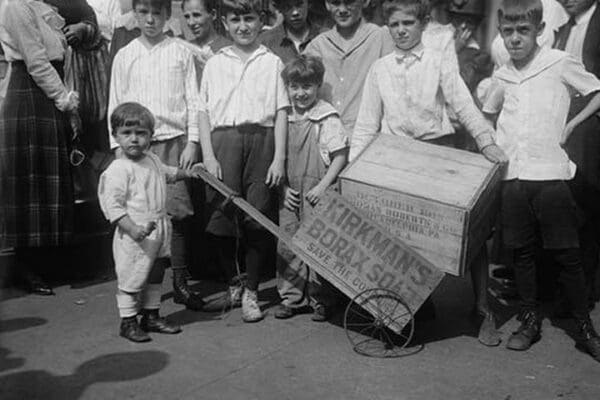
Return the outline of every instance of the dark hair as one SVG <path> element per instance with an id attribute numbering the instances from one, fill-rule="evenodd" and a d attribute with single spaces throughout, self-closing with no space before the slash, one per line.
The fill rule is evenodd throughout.
<path id="1" fill-rule="evenodd" d="M 145 5 L 151 8 L 160 9 L 158 10 L 166 9 L 167 13 L 167 14 L 170 18 L 171 14 L 171 1 L 169 0 L 133 0 L 132 3 L 132 7 L 135 12 L 136 5 Z"/>
<path id="2" fill-rule="evenodd" d="M 383 0 L 382 7 L 384 17 L 385 21 L 388 21 L 390 16 L 395 12 L 404 9 L 408 9 L 407 12 L 413 15 L 420 21 L 424 21 L 429 16 L 431 11 L 430 2 L 427 0 Z"/>
<path id="3" fill-rule="evenodd" d="M 498 20 L 500 24 L 504 20 L 511 22 L 526 20 L 538 26 L 543 20 L 543 6 L 541 0 L 503 0 L 498 11 Z"/>
<path id="4" fill-rule="evenodd" d="M 110 119 L 112 134 L 115 135 L 118 128 L 126 126 L 140 126 L 147 129 L 152 133 L 154 133 L 155 120 L 153 115 L 149 109 L 138 103 L 134 102 L 128 102 L 118 105 L 112 113 Z"/>
<path id="5" fill-rule="evenodd" d="M 322 85 L 325 69 L 320 57 L 305 55 L 301 55 L 287 63 L 281 74 L 283 80 L 286 85 L 288 85 L 293 82 L 300 83 L 304 83 Z"/>
<path id="6" fill-rule="evenodd" d="M 215 10 L 217 10 L 217 0 L 199 0 L 203 5 L 206 11 L 211 12 Z M 181 4 L 181 8 L 183 9 L 184 5 L 192 0 L 183 0 Z"/>
<path id="7" fill-rule="evenodd" d="M 284 9 L 285 5 L 287 5 L 291 3 L 294 3 L 299 0 L 272 0 L 271 2 L 276 9 L 280 11 L 281 11 Z M 311 3 L 307 0 L 307 3 Z M 310 4 L 308 4 L 308 5 L 310 9 Z"/>
<path id="8" fill-rule="evenodd" d="M 226 17 L 228 14 L 232 13 L 236 15 L 240 15 L 254 13 L 260 15 L 264 12 L 262 0 L 222 0 L 222 4 L 221 15 Z"/>

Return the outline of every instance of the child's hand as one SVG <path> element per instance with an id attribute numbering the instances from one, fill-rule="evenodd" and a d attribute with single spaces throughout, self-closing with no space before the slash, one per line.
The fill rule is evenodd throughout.
<path id="1" fill-rule="evenodd" d="M 324 193 L 326 189 L 327 188 L 318 184 L 309 191 L 305 196 L 311 205 L 311 206 L 315 206 L 317 204 Z"/>
<path id="2" fill-rule="evenodd" d="M 267 175 L 265 182 L 269 187 L 273 187 L 278 186 L 282 183 L 285 178 L 285 165 L 284 160 L 274 160 L 270 166 L 268 170 Z"/>
<path id="3" fill-rule="evenodd" d="M 220 164 L 217 160 L 213 158 L 214 159 L 208 159 L 204 160 L 204 164 L 207 171 L 217 178 L 217 179 L 222 180 L 222 172 Z"/>
<path id="4" fill-rule="evenodd" d="M 293 212 L 298 212 L 300 205 L 300 199 L 299 192 L 290 188 L 286 186 L 284 189 L 284 207 L 289 210 Z"/>
<path id="5" fill-rule="evenodd" d="M 201 178 L 200 174 L 199 169 L 206 169 L 203 163 L 196 163 L 188 170 L 186 170 L 186 177 L 188 178 L 192 178 L 196 179 Z"/>
<path id="6" fill-rule="evenodd" d="M 561 147 L 564 147 L 569 138 L 576 126 L 576 125 L 572 123 L 574 121 L 569 121 L 571 122 L 567 123 L 564 129 L 559 143 Z"/>
<path id="7" fill-rule="evenodd" d="M 461 50 L 465 48 L 472 36 L 472 30 L 467 27 L 465 23 L 463 23 L 456 29 L 455 36 L 455 48 L 456 52 L 460 52 Z"/>
<path id="8" fill-rule="evenodd" d="M 503 164 L 508 162 L 508 158 L 502 149 L 495 144 L 487 146 L 482 149 L 482 154 L 490 161 L 494 163 L 498 163 Z"/>
<path id="9" fill-rule="evenodd" d="M 133 240 L 137 242 L 141 242 L 143 240 L 155 229 L 156 225 L 149 225 L 152 223 L 149 223 L 146 227 L 135 224 L 127 231 L 127 233 Z"/>
<path id="10" fill-rule="evenodd" d="M 197 160 L 198 156 L 198 144 L 194 142 L 188 141 L 180 157 L 179 163 L 179 167 L 186 170 L 190 169 Z"/>

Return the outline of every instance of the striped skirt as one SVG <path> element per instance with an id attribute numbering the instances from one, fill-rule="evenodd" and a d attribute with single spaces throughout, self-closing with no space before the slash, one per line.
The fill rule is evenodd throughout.
<path id="1" fill-rule="evenodd" d="M 65 117 L 46 96 L 29 75 L 24 62 L 13 62 L 6 97 L 0 109 L 0 248 L 13 247 L 27 247 L 58 246 L 68 243 L 72 232 L 73 214 L 73 193 L 70 166 L 68 159 L 68 140 L 67 121 Z M 58 64 L 54 67 L 62 73 L 62 67 Z"/>

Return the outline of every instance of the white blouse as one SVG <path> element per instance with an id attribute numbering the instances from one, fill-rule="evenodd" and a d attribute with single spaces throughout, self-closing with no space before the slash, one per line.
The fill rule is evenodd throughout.
<path id="1" fill-rule="evenodd" d="M 49 62 L 54 61 L 63 61 L 67 44 L 61 29 L 65 26 L 64 19 L 50 6 L 40 1 L 32 0 L 3 0 L 0 5 L 0 43 L 4 50 L 7 62 L 24 61 L 31 76 L 37 85 L 43 90 L 47 97 L 55 101 L 59 109 L 64 110 L 64 104 L 68 103 L 69 93 L 59 75 Z"/>

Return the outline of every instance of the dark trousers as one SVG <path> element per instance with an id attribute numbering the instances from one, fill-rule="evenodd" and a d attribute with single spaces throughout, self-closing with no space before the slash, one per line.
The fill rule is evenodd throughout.
<path id="1" fill-rule="evenodd" d="M 265 183 L 266 175 L 274 155 L 274 129 L 253 125 L 244 125 L 236 127 L 214 129 L 211 138 L 216 158 L 220 162 L 223 175 L 223 182 L 230 188 L 239 194 L 260 212 L 274 220 L 277 210 L 273 192 Z M 270 234 L 249 216 L 239 214 L 236 210 L 220 207 L 223 198 L 211 189 L 207 189 L 207 206 L 210 214 L 206 231 L 220 238 L 217 256 L 225 277 L 229 282 L 237 274 L 236 259 L 236 236 L 243 242 L 243 260 L 248 277 L 245 285 L 251 290 L 257 290 L 262 270 L 267 262 L 273 249 Z"/>

